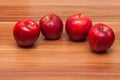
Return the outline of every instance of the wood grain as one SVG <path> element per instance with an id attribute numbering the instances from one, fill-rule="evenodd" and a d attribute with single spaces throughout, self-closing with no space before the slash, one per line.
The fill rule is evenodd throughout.
<path id="1" fill-rule="evenodd" d="M 120 1 L 118 0 L 105 0 L 101 1 L 95 0 L 90 1 L 86 0 L 80 0 L 69 1 L 60 0 L 62 1 L 51 0 L 51 3 L 47 0 L 22 0 L 18 1 L 14 0 L 10 1 L 6 0 L 0 0 L 0 80 L 120 80 L 120 27 Z M 76 13 L 82 13 L 87 15 L 93 20 L 94 24 L 101 22 L 102 22 L 108 25 L 112 28 L 115 33 L 116 39 L 112 47 L 105 53 L 101 54 L 97 54 L 91 51 L 87 41 L 79 42 L 73 42 L 69 40 L 65 30 L 64 31 L 60 40 L 51 41 L 45 40 L 43 36 L 41 34 L 39 40 L 37 41 L 33 47 L 27 48 L 22 48 L 16 45 L 16 44 L 14 40 L 12 31 L 15 24 L 18 20 L 25 18 L 30 18 L 35 20 L 38 22 L 43 15 L 50 13 L 54 13 L 58 14 L 63 20 L 65 24 L 65 22 L 66 18 L 70 15 Z"/>

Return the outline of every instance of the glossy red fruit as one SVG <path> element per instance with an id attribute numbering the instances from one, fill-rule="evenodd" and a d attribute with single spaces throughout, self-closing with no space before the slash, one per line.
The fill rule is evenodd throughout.
<path id="1" fill-rule="evenodd" d="M 89 31 L 92 26 L 92 22 L 91 19 L 86 16 L 82 14 L 75 14 L 69 17 L 68 18 L 66 21 L 66 26 L 65 24 L 66 30 L 66 31 L 70 39 L 74 41 L 78 41 L 85 40 L 87 38 L 88 34 Z"/>
<path id="2" fill-rule="evenodd" d="M 105 51 L 112 46 L 113 43 L 115 39 L 115 36 L 113 30 L 108 26 L 104 24 L 100 23 L 99 23 L 95 25 L 90 29 L 88 36 L 88 39 L 91 49 L 96 52 L 101 52 Z"/>
<path id="3" fill-rule="evenodd" d="M 61 37 L 63 30 L 63 23 L 59 16 L 58 16 L 54 14 L 47 14 L 49 15 L 45 15 L 44 18 L 43 16 L 39 23 L 41 27 L 41 31 L 42 33 L 46 38 L 47 39 L 52 40 L 59 39 Z"/>
<path id="4" fill-rule="evenodd" d="M 13 34 L 15 40 L 18 45 L 21 46 L 25 47 L 32 46 L 37 40 L 40 34 L 40 28 L 38 24 L 34 21 L 30 19 L 24 19 L 19 21 L 18 21 L 14 27 Z"/>

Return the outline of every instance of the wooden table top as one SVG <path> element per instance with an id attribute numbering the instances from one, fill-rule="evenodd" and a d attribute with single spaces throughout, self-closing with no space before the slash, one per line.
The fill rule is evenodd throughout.
<path id="1" fill-rule="evenodd" d="M 10 1 L 6 0 L 0 0 L 0 80 L 120 80 L 120 0 L 104 0 L 100 1 L 96 0 L 76 0 L 70 1 L 66 0 L 59 0 L 61 1 L 54 0 L 48 1 L 50 0 L 19 0 L 21 1 L 14 0 Z M 81 42 L 73 42 L 69 40 L 67 35 L 65 31 L 64 31 L 62 36 L 60 40 L 51 41 L 45 40 L 43 36 L 41 34 L 39 39 L 36 43 L 35 46 L 28 48 L 22 48 L 16 45 L 15 41 L 14 41 L 12 32 L 15 24 L 18 20 L 25 18 L 30 18 L 34 20 L 39 21 L 43 15 L 47 14 L 49 13 L 54 13 L 60 16 L 63 20 L 65 23 L 66 18 L 71 15 L 75 13 L 82 13 L 87 15 L 93 20 L 93 24 L 101 22 L 111 26 L 111 27 L 115 33 L 116 38 L 114 43 L 113 45 L 106 53 L 102 54 L 97 54 L 91 51 L 87 41 Z"/>

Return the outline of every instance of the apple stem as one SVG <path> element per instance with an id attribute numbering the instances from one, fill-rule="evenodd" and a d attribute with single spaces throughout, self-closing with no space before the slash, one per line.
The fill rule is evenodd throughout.
<path id="1" fill-rule="evenodd" d="M 79 18 L 81 15 L 81 13 L 79 13 Z"/>
<path id="2" fill-rule="evenodd" d="M 46 18 L 46 21 L 49 21 L 50 20 L 48 15 Z"/>
<path id="3" fill-rule="evenodd" d="M 32 28 L 34 25 L 35 24 L 27 24 L 28 27 Z"/>
<path id="4" fill-rule="evenodd" d="M 46 21 L 50 21 L 51 20 L 51 16 L 53 15 L 48 14 L 50 15 L 46 16 Z"/>
<path id="5" fill-rule="evenodd" d="M 105 30 L 101 25 L 101 31 L 104 32 L 105 32 Z"/>

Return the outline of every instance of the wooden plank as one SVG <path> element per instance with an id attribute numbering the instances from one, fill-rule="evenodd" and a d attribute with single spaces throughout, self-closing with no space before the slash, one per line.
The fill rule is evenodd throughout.
<path id="1" fill-rule="evenodd" d="M 23 0 L 19 1 L 11 0 L 13 1 L 4 0 L 0 0 L 0 80 L 120 80 L 120 27 L 119 29 L 120 23 L 120 0 L 107 0 L 103 0 L 101 3 L 97 0 L 87 1 L 89 0 L 79 0 L 69 1 L 60 0 L 62 1 L 51 0 L 51 3 L 47 0 Z M 91 51 L 91 50 L 87 41 L 88 40 L 81 42 L 73 42 L 69 40 L 64 28 L 64 30 L 61 39 L 53 41 L 45 40 L 42 34 L 41 34 L 39 39 L 35 44 L 33 47 L 27 48 L 22 48 L 18 46 L 17 45 L 13 37 L 13 28 L 17 21 L 24 18 L 30 18 L 39 22 L 39 21 L 43 15 L 47 14 L 50 13 L 55 13 L 61 17 L 65 25 L 66 18 L 70 15 L 76 13 L 82 13 L 87 15 L 93 20 L 93 24 L 95 24 L 101 22 L 111 26 L 111 27 L 115 33 L 116 39 L 113 45 L 106 53 L 102 54 L 97 54 Z"/>

